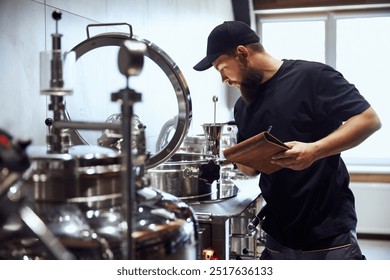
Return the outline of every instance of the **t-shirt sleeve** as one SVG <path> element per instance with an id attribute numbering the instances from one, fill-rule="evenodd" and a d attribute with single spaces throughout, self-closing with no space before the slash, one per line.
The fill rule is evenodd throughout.
<path id="1" fill-rule="evenodd" d="M 345 79 L 342 74 L 331 67 L 325 65 L 319 72 L 316 95 L 314 96 L 316 105 L 318 112 L 322 112 L 324 118 L 328 118 L 344 122 L 353 116 L 361 113 L 370 107 L 370 105 L 366 99 L 362 96 L 356 87 Z"/>

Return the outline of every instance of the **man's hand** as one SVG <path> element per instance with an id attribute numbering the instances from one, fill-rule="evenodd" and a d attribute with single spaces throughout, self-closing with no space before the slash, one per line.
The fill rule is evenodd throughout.
<path id="1" fill-rule="evenodd" d="M 312 165 L 318 158 L 316 157 L 317 153 L 317 149 L 315 143 L 306 143 L 294 141 L 290 142 L 283 143 L 290 147 L 290 149 L 277 154 L 272 157 L 271 163 L 279 165 L 283 167 L 295 170 L 302 170 Z"/>

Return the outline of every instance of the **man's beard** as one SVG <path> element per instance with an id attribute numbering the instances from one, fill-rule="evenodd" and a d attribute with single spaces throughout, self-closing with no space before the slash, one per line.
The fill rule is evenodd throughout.
<path id="1" fill-rule="evenodd" d="M 249 68 L 247 68 L 243 70 L 242 82 L 240 84 L 240 88 L 241 94 L 244 100 L 248 103 L 252 103 L 255 99 L 257 95 L 263 79 L 264 74 L 263 71 Z"/>

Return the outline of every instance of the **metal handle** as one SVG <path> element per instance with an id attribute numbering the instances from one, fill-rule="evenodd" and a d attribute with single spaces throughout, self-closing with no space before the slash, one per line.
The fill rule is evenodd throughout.
<path id="1" fill-rule="evenodd" d="M 89 28 L 92 27 L 114 26 L 125 25 L 129 27 L 129 37 L 131 37 L 133 36 L 133 32 L 132 27 L 130 24 L 126 23 L 104 23 L 100 24 L 91 24 L 87 25 L 86 30 L 88 40 L 90 37 Z"/>

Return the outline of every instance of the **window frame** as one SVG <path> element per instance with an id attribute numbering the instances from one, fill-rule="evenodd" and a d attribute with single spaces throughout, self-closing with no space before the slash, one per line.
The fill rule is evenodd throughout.
<path id="1" fill-rule="evenodd" d="M 295 21 L 302 21 L 325 20 L 325 63 L 335 68 L 336 68 L 336 62 L 337 58 L 336 54 L 337 38 L 337 20 L 342 19 L 362 17 L 390 17 L 390 5 L 376 5 L 382 7 L 368 7 L 365 9 L 358 9 L 351 7 L 349 8 L 343 7 L 339 9 L 336 7 L 326 7 L 318 9 L 285 9 L 277 10 L 255 11 L 256 19 L 256 27 L 259 34 L 262 34 L 262 24 L 272 22 Z M 261 35 L 260 38 L 262 40 Z"/>

